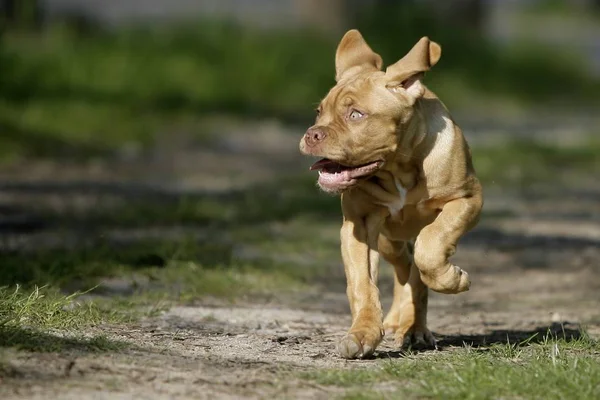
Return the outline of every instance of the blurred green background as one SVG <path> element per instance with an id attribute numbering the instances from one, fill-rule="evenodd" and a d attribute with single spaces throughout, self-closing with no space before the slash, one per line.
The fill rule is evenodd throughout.
<path id="1" fill-rule="evenodd" d="M 326 7 L 312 1 L 284 1 L 275 7 L 267 0 L 238 10 L 243 2 L 229 1 L 217 12 L 198 2 L 179 1 L 148 14 L 155 2 L 106 2 L 104 7 L 76 1 L 5 0 L 2 36 L 0 42 L 0 159 L 4 162 L 23 157 L 52 157 L 57 154 L 81 159 L 93 155 L 109 154 L 125 144 L 149 147 L 161 135 L 175 127 L 190 127 L 201 136 L 203 119 L 220 115 L 257 119 L 274 118 L 287 123 L 307 124 L 311 119 L 313 106 L 333 83 L 333 53 L 345 28 L 357 27 L 388 64 L 397 60 L 424 34 L 443 44 L 442 62 L 426 77 L 429 84 L 455 113 L 498 120 L 518 113 L 591 111 L 598 107 L 600 83 L 597 9 L 594 2 L 525 1 L 521 2 L 455 1 L 444 5 L 431 1 L 331 1 Z"/>

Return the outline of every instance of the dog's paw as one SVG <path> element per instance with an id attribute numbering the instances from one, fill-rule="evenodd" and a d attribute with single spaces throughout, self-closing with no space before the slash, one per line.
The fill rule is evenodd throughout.
<path id="1" fill-rule="evenodd" d="M 429 288 L 437 292 L 447 294 L 455 294 L 470 290 L 470 281 L 469 274 L 458 266 L 452 265 L 443 275 L 433 276 L 429 274 L 425 274 L 421 272 L 421 279 Z"/>
<path id="2" fill-rule="evenodd" d="M 382 339 L 383 337 L 383 332 L 381 328 L 377 327 L 377 328 L 368 329 L 352 330 L 338 343 L 337 350 L 341 357 L 348 359 L 365 358 L 371 356 Z"/>
<path id="3" fill-rule="evenodd" d="M 414 327 L 404 328 L 396 326 L 388 326 L 385 331 L 386 335 L 393 335 L 393 345 L 395 348 L 402 349 L 412 348 L 417 349 L 437 349 L 437 342 L 429 329 L 425 327 Z"/>

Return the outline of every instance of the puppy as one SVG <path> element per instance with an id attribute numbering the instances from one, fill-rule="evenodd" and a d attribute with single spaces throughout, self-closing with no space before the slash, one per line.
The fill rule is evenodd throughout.
<path id="1" fill-rule="evenodd" d="M 315 124 L 307 130 L 300 143 L 300 150 L 303 154 L 323 158 L 310 168 L 319 171 L 318 184 L 324 192 L 341 193 L 343 220 L 341 231 L 341 250 L 347 281 L 347 293 L 352 315 L 352 326 L 338 345 L 339 354 L 347 359 L 367 357 L 373 353 L 385 333 L 394 335 L 395 346 L 420 345 L 435 346 L 435 340 L 426 324 L 428 288 L 441 293 L 459 293 L 469 289 L 470 281 L 467 272 L 449 262 L 459 238 L 477 223 L 483 203 L 481 187 L 473 168 L 469 148 L 460 130 L 441 101 L 422 82 L 424 73 L 437 63 L 441 55 L 441 46 L 424 37 L 399 61 L 382 71 L 382 58 L 371 49 L 357 30 L 349 30 L 339 44 L 335 57 L 336 83 L 319 105 Z M 379 255 L 395 267 L 394 303 L 384 319 L 377 286 Z"/>

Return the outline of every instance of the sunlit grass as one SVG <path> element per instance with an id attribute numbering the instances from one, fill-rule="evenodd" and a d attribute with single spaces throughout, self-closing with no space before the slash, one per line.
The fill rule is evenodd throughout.
<path id="1" fill-rule="evenodd" d="M 326 370 L 311 372 L 307 376 L 319 383 L 347 388 L 349 392 L 344 398 L 353 399 L 404 398 L 462 399 L 520 398 L 535 399 L 596 399 L 600 394 L 600 344 L 584 335 L 578 339 L 567 340 L 548 336 L 538 343 L 516 344 L 501 344 L 479 348 L 460 348 L 446 351 L 412 355 L 384 362 L 373 367 Z"/>

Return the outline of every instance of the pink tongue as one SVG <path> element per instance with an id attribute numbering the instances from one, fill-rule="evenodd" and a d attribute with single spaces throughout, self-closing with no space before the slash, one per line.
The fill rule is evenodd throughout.
<path id="1" fill-rule="evenodd" d="M 313 164 L 310 168 L 310 170 L 319 170 L 324 168 L 330 165 L 334 165 L 332 166 L 339 165 L 336 163 L 328 159 L 324 158 L 325 159 L 322 159 Z"/>

